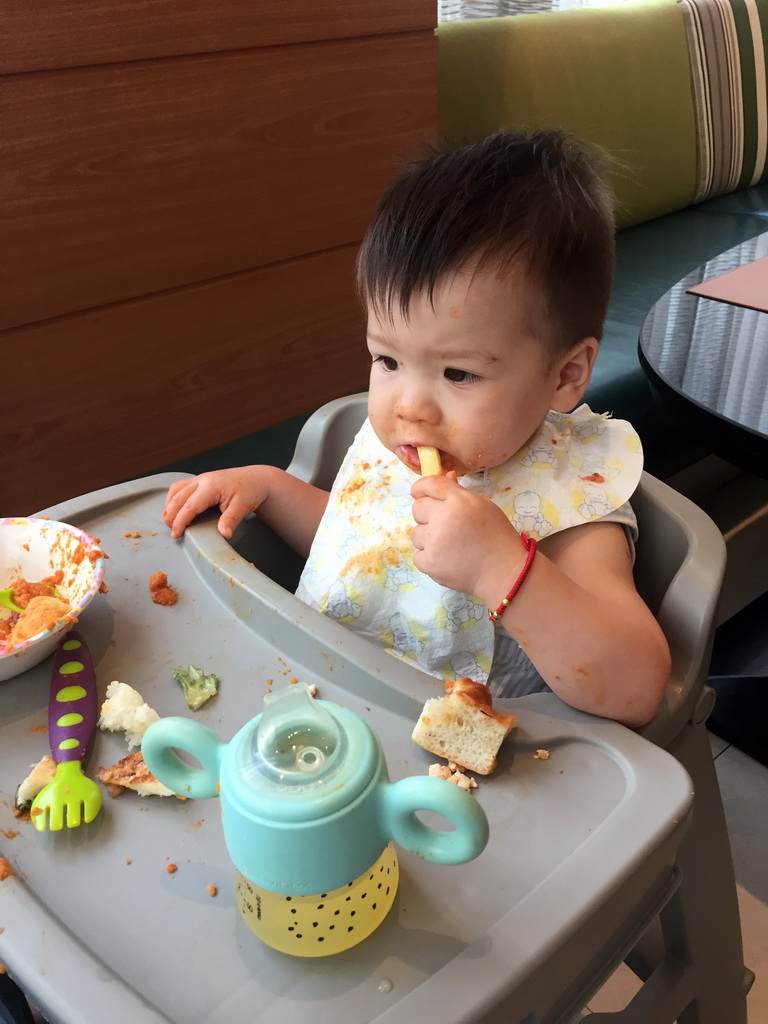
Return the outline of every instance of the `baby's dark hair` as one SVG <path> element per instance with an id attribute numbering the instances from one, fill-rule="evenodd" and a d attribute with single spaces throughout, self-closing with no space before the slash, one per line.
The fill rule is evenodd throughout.
<path id="1" fill-rule="evenodd" d="M 615 228 L 611 195 L 601 176 L 598 155 L 562 131 L 539 131 L 529 134 L 509 130 L 496 133 L 480 141 L 450 149 L 432 148 L 394 181 L 382 197 L 358 254 L 358 288 L 362 301 L 378 315 L 391 318 L 395 308 L 406 318 L 414 293 L 425 292 L 431 302 L 438 283 L 463 269 L 495 268 L 501 277 L 520 269 L 541 292 L 541 322 L 530 327 L 555 356 L 567 350 L 584 337 L 601 338 L 613 277 Z"/>

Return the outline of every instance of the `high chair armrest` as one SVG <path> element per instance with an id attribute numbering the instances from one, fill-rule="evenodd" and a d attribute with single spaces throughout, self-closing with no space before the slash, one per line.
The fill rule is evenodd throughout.
<path id="1" fill-rule="evenodd" d="M 640 532 L 635 573 L 638 590 L 656 616 L 668 641 L 672 657 L 672 669 L 664 701 L 653 720 L 640 731 L 643 736 L 664 748 L 690 720 L 704 722 L 712 707 L 712 694 L 705 686 L 710 661 L 718 603 L 726 564 L 726 548 L 722 534 L 709 516 L 690 500 L 645 472 L 639 487 L 631 501 L 638 518 Z"/>

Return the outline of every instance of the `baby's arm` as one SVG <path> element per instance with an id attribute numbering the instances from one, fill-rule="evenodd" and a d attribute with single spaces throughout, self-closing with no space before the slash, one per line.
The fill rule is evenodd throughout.
<path id="1" fill-rule="evenodd" d="M 649 722 L 661 702 L 670 669 L 669 651 L 660 627 L 635 589 L 628 545 L 621 525 L 596 522 L 565 530 L 542 541 L 521 589 L 500 618 L 501 625 L 518 641 L 549 686 L 571 706 L 636 727 Z M 414 487 L 414 516 L 419 525 L 413 530 L 416 566 L 442 584 L 471 594 L 495 611 L 523 569 L 527 555 L 519 536 L 502 511 L 489 501 L 459 487 L 451 478 L 420 480 Z"/>
<path id="2" fill-rule="evenodd" d="M 163 517 L 173 536 L 179 538 L 198 513 L 217 505 L 222 512 L 218 524 L 219 532 L 227 539 L 231 538 L 234 529 L 247 514 L 258 509 L 259 517 L 300 554 L 307 555 L 328 500 L 328 493 L 294 477 L 281 469 L 266 464 L 232 469 L 219 470 L 175 482 L 168 491 Z"/>

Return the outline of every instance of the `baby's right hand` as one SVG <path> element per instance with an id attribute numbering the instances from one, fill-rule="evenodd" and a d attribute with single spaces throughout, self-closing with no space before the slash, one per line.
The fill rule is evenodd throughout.
<path id="1" fill-rule="evenodd" d="M 218 530 L 223 537 L 230 539 L 235 528 L 245 516 L 259 507 L 269 494 L 269 466 L 253 466 L 207 472 L 196 477 L 180 480 L 171 485 L 167 495 L 163 518 L 166 525 L 170 527 L 172 536 L 177 539 L 198 514 L 213 506 L 218 506 L 222 512 L 218 524 Z"/>

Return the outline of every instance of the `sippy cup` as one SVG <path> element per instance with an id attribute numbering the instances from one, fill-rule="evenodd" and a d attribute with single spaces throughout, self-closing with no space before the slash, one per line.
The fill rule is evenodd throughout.
<path id="1" fill-rule="evenodd" d="M 386 916 L 394 900 L 398 883 L 398 862 L 393 841 L 427 860 L 441 864 L 460 864 L 480 855 L 488 839 L 488 821 L 480 805 L 467 793 L 442 779 L 416 775 L 391 784 L 379 738 L 359 716 L 337 704 L 313 699 L 305 683 L 266 695 L 263 709 L 226 744 L 210 728 L 186 718 L 169 717 L 152 724 L 143 737 L 142 752 L 151 773 L 181 796 L 202 798 L 220 795 L 225 842 L 237 872 L 236 891 L 239 910 L 253 932 L 274 949 L 304 957 L 324 956 L 350 948 L 371 934 Z M 415 817 L 418 810 L 435 811 L 451 821 L 454 831 L 434 830 Z M 203 767 L 193 768 L 180 759 L 174 748 L 193 755 Z"/>

